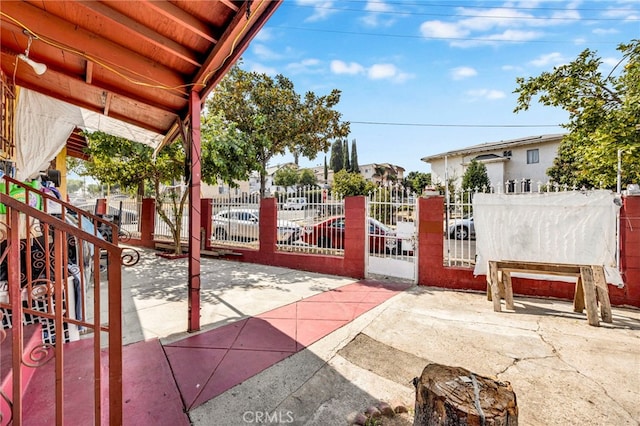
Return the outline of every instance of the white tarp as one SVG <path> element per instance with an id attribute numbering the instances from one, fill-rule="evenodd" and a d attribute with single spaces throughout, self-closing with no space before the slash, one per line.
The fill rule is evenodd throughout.
<path id="1" fill-rule="evenodd" d="M 473 199 L 473 211 L 476 235 L 476 246 L 477 258 L 474 275 L 486 275 L 488 260 L 502 260 L 595 265 L 604 265 L 608 283 L 623 286 L 622 278 L 616 266 L 616 243 L 617 215 L 619 207 L 615 202 L 615 194 L 609 191 L 599 190 L 595 191 L 578 191 L 508 195 L 504 194 L 476 194 Z M 540 278 L 539 275 L 526 275 L 531 278 Z M 566 280 L 561 277 L 552 277 L 557 280 Z"/>
<path id="2" fill-rule="evenodd" d="M 65 145 L 68 138 L 76 127 L 90 131 L 100 131 L 151 146 L 155 149 L 163 141 L 163 136 L 130 124 L 60 101 L 25 88 L 20 88 L 15 118 L 15 137 L 17 154 L 16 159 L 16 178 L 21 181 L 36 177 L 40 171 L 47 169 L 48 165 L 59 153 Z"/>

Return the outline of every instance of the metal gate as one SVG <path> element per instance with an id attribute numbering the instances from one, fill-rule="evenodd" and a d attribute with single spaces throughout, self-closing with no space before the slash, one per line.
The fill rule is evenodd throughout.
<path id="1" fill-rule="evenodd" d="M 417 226 L 418 214 L 417 199 L 414 195 L 406 196 L 394 188 L 379 188 L 370 195 L 367 202 L 367 220 L 365 245 L 366 255 L 366 276 L 381 275 L 405 279 L 417 282 Z"/>

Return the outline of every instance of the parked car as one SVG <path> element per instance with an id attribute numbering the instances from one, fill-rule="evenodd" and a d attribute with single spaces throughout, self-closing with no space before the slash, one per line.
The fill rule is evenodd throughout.
<path id="1" fill-rule="evenodd" d="M 283 205 L 283 209 L 286 210 L 304 210 L 307 206 L 307 199 L 304 197 L 296 197 L 292 198 L 288 198 L 284 204 Z"/>
<path id="2" fill-rule="evenodd" d="M 343 249 L 345 238 L 345 216 L 335 216 L 313 225 L 309 225 L 305 227 L 302 239 L 307 244 L 323 248 Z M 377 220 L 369 217 L 369 251 L 372 253 L 380 253 L 395 254 L 398 250 L 400 242 L 396 237 L 395 231 Z"/>
<path id="3" fill-rule="evenodd" d="M 213 216 L 212 221 L 214 238 L 218 240 L 234 240 L 253 241 L 259 239 L 259 211 L 256 209 L 231 209 L 221 211 Z M 297 224 L 293 222 L 285 220 L 277 220 L 277 241 L 280 243 L 292 243 L 300 239 L 302 228 Z"/>
<path id="4" fill-rule="evenodd" d="M 475 239 L 475 231 L 474 220 L 472 216 L 468 216 L 461 219 L 455 219 L 449 220 L 448 229 L 448 234 L 449 238 L 459 240 Z"/>

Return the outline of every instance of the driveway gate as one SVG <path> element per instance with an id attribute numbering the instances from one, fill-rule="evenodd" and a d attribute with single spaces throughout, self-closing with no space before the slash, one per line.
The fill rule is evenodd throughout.
<path id="1" fill-rule="evenodd" d="M 381 275 L 411 280 L 417 283 L 417 219 L 418 215 L 417 200 L 415 196 L 404 196 L 394 189 L 380 188 L 370 195 L 367 204 L 367 226 L 365 246 L 366 254 L 366 275 Z"/>

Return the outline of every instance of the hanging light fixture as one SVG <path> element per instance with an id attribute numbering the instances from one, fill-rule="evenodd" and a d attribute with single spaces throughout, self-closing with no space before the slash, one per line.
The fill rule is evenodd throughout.
<path id="1" fill-rule="evenodd" d="M 37 75 L 41 75 L 45 73 L 48 67 L 45 64 L 37 62 L 29 58 L 30 47 L 32 43 L 34 36 L 30 33 L 25 30 L 24 32 L 28 37 L 28 44 L 24 54 L 18 54 L 17 58 L 23 61 L 29 65 L 34 71 Z"/>

